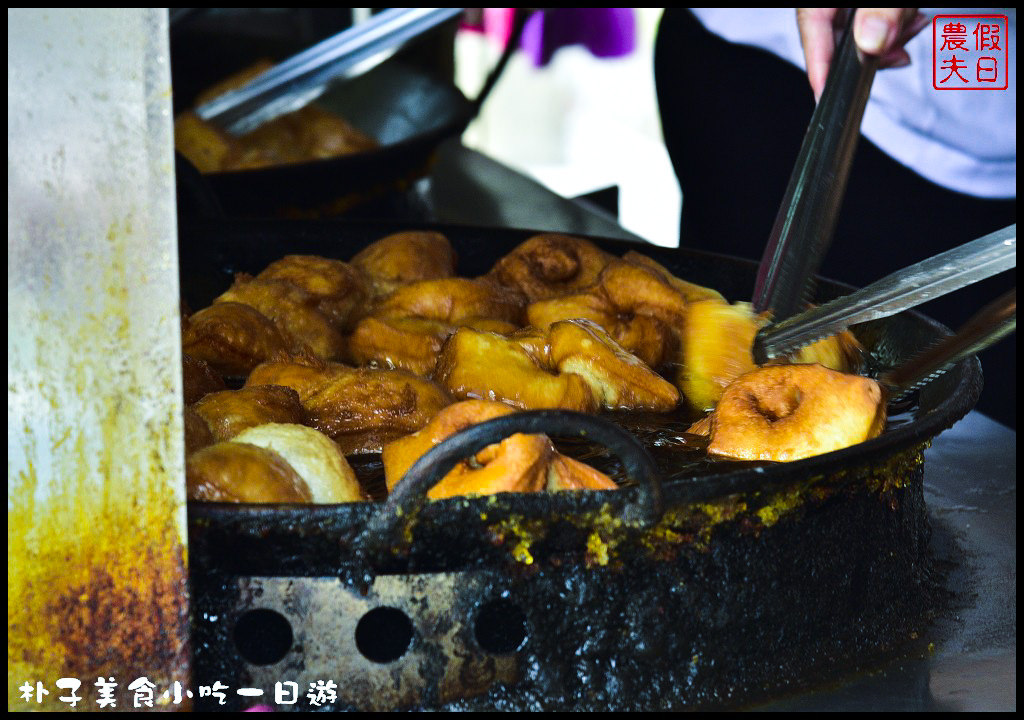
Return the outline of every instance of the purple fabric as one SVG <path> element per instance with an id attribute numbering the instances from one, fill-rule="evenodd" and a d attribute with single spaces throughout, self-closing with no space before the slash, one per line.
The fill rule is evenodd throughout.
<path id="1" fill-rule="evenodd" d="M 548 63 L 559 48 L 571 45 L 583 44 L 594 56 L 603 58 L 629 55 L 635 48 L 635 20 L 632 8 L 550 8 L 532 15 L 525 26 L 520 46 L 538 68 Z"/>

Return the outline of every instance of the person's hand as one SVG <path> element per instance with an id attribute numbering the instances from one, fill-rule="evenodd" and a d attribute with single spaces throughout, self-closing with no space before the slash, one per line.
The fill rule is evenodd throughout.
<path id="1" fill-rule="evenodd" d="M 902 46 L 929 23 L 928 17 L 918 14 L 916 8 L 859 8 L 854 21 L 854 38 L 859 49 L 866 54 L 880 57 L 880 68 L 904 66 L 910 64 L 910 57 Z M 797 17 L 807 68 L 808 77 L 816 99 L 820 98 L 836 46 L 838 8 L 797 8 Z"/>

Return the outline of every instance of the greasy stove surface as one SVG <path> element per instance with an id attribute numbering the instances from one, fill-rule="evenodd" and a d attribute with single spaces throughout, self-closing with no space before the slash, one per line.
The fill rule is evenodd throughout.
<path id="1" fill-rule="evenodd" d="M 925 491 L 932 523 L 934 550 L 948 565 L 947 587 L 956 599 L 946 617 L 924 638 L 934 646 L 930 655 L 898 659 L 875 672 L 852 678 L 831 687 L 757 707 L 767 710 L 1016 710 L 1016 433 L 974 411 L 937 438 L 925 455 Z M 533 228 L 588 234 L 641 241 L 600 211 L 556 196 L 538 184 L 453 141 L 442 146 L 432 174 L 416 188 L 416 218 L 448 223 Z"/>

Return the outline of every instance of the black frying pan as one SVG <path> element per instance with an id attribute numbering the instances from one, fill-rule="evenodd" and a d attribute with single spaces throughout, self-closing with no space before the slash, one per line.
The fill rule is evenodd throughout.
<path id="1" fill-rule="evenodd" d="M 469 100 L 448 80 L 422 66 L 412 65 L 397 57 L 356 78 L 336 84 L 315 103 L 338 114 L 380 142 L 380 148 L 328 159 L 258 169 L 212 173 L 204 176 L 226 215 L 243 217 L 315 217 L 336 215 L 390 191 L 405 190 L 411 182 L 427 173 L 436 147 L 445 139 L 460 135 L 477 113 L 503 71 L 518 42 L 525 16 L 517 13 L 517 24 L 505 50 L 475 100 Z M 175 76 L 175 112 L 190 108 L 197 93 L 203 89 L 194 76 L 180 78 Z M 206 49 L 193 43 L 178 52 L 202 53 Z M 207 85 L 221 79 L 204 72 Z M 178 63 L 195 73 L 195 64 Z M 256 53 L 249 62 L 260 58 Z"/>
<path id="2" fill-rule="evenodd" d="M 785 485 L 795 478 L 842 469 L 848 465 L 884 459 L 926 442 L 971 410 L 981 389 L 980 364 L 972 360 L 963 362 L 920 392 L 916 401 L 883 436 L 860 445 L 802 461 L 755 468 L 737 464 L 711 465 L 687 473 L 700 481 L 692 481 L 672 467 L 664 467 L 666 504 L 702 502 L 733 493 Z M 411 228 L 409 223 L 225 221 L 181 227 L 180 253 L 182 294 L 189 308 L 203 308 L 231 284 L 234 272 L 256 273 L 287 253 L 313 253 L 345 260 L 376 239 L 392 231 Z M 719 289 L 728 299 L 748 298 L 757 267 L 752 262 L 705 253 L 645 246 L 640 249 L 682 278 Z M 891 366 L 929 344 L 940 333 L 949 332 L 940 325 L 916 313 L 906 313 L 857 328 L 857 335 L 869 350 L 876 370 Z M 458 253 L 458 274 L 474 277 L 486 273 L 495 261 L 532 233 L 522 230 L 451 227 L 434 228 L 446 233 Z M 564 513 L 586 504 L 595 494 L 516 498 L 509 501 L 515 507 L 545 507 L 553 503 Z M 619 255 L 638 246 L 617 240 L 594 239 L 602 248 Z M 818 297 L 822 300 L 844 293 L 848 288 L 825 280 L 819 284 Z M 254 516 L 273 517 L 278 510 L 253 509 Z M 360 516 L 376 512 L 368 507 L 350 511 Z M 638 499 L 624 491 L 622 501 L 632 503 Z M 466 538 L 467 547 L 473 544 L 472 538 Z"/>
<path id="3" fill-rule="evenodd" d="M 522 668 L 544 668 L 512 686 L 465 687 L 463 701 L 440 695 L 441 679 L 431 676 L 414 704 L 426 706 L 635 710 L 732 704 L 868 662 L 922 630 L 935 603 L 935 583 L 927 553 L 929 531 L 922 489 L 924 444 L 969 411 L 981 390 L 980 366 L 974 359 L 962 362 L 924 390 L 895 426 L 878 438 L 847 449 L 793 463 L 762 465 L 720 464 L 690 474 L 658 459 L 661 483 L 634 476 L 618 491 L 498 496 L 418 503 L 429 482 L 411 478 L 410 503 L 366 503 L 337 506 L 230 506 L 190 503 L 190 558 L 197 611 L 222 620 L 196 628 L 196 671 L 249 681 L 252 667 L 232 643 L 233 624 L 260 603 L 237 588 L 235 577 L 336 577 L 357 596 L 370 592 L 376 577 L 444 575 L 469 616 L 495 593 L 523 613 L 524 641 L 514 656 Z M 377 238 L 411 224 L 233 222 L 182 226 L 180 251 L 182 291 L 190 307 L 202 308 L 230 284 L 234 271 L 255 272 L 287 253 L 314 253 L 345 260 Z M 723 256 L 591 238 L 613 254 L 639 249 L 682 277 L 717 289 L 730 299 L 749 298 L 757 265 Z M 857 329 L 876 366 L 886 367 L 916 351 L 945 329 L 916 313 L 905 313 Z M 476 277 L 532 233 L 528 231 L 441 227 L 459 254 L 458 274 Z M 342 697 L 337 708 L 379 708 L 374 698 L 355 694 Z M 300 637 L 324 620 L 315 614 L 290 616 Z M 845 292 L 843 285 L 822 281 L 819 300 Z M 551 436 L 565 436 L 566 418 L 556 413 Z M 625 463 L 638 467 L 615 440 L 608 440 Z M 608 543 L 611 560 L 601 563 L 601 543 Z"/>

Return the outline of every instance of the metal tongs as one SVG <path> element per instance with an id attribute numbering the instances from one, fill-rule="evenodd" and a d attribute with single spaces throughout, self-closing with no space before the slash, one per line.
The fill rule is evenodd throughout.
<path id="1" fill-rule="evenodd" d="M 1015 267 L 1016 261 L 1016 224 L 1010 226 L 896 272 L 862 289 L 762 329 L 755 338 L 753 353 L 758 364 L 787 355 L 803 346 L 843 331 L 853 325 L 893 315 Z M 979 312 L 955 335 L 946 339 L 878 379 L 899 394 L 913 390 L 939 374 L 962 358 L 975 353 L 1001 339 L 1015 329 L 1015 289 Z"/>
<path id="2" fill-rule="evenodd" d="M 200 118 L 236 135 L 244 134 L 281 115 L 300 109 L 322 95 L 331 81 L 365 72 L 391 55 L 401 44 L 462 12 L 463 8 L 390 8 L 367 20 L 331 37 L 275 66 L 240 88 L 228 92 L 198 107 L 196 111 Z"/>
<path id="3" fill-rule="evenodd" d="M 892 315 L 1015 266 L 1016 225 L 982 238 L 891 275 L 858 292 L 804 313 L 810 301 L 814 278 L 831 243 L 859 134 L 859 129 L 878 62 L 876 57 L 863 55 L 857 50 L 852 33 L 855 10 L 848 13 L 845 32 L 833 59 L 822 96 L 814 112 L 758 271 L 753 300 L 755 312 L 770 314 L 774 323 L 761 330 L 754 340 L 753 357 L 760 364 L 860 322 Z M 981 311 L 957 334 L 880 378 L 896 397 L 922 385 L 961 358 L 979 351 L 1015 329 L 1015 290 Z"/>

